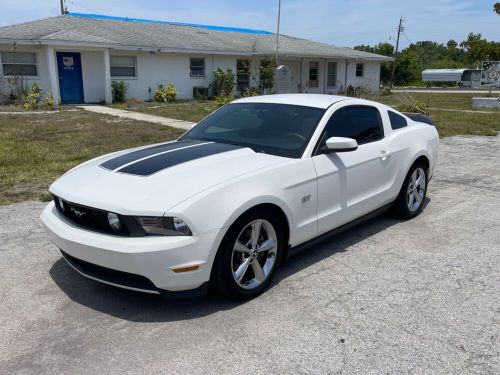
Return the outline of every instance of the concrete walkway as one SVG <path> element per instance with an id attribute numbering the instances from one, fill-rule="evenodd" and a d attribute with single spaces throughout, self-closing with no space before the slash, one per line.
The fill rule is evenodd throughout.
<path id="1" fill-rule="evenodd" d="M 491 114 L 500 114 L 500 112 L 489 111 L 475 110 L 468 110 L 454 109 L 434 108 L 428 108 L 430 112 L 431 111 L 440 111 L 453 112 L 472 113 Z"/>
<path id="2" fill-rule="evenodd" d="M 185 121 L 158 116 L 147 114 L 123 110 L 97 105 L 85 105 L 83 106 L 78 106 L 78 107 L 91 112 L 99 113 L 118 117 L 153 123 L 161 125 L 173 127 L 186 130 L 190 129 L 194 123 Z"/>
<path id="3" fill-rule="evenodd" d="M 24 115 L 43 114 L 52 114 L 64 112 L 75 112 L 79 110 L 77 109 L 69 109 L 65 110 L 47 110 L 27 111 L 0 111 L 0 115 Z"/>
<path id="4" fill-rule="evenodd" d="M 415 93 L 439 93 L 462 94 L 485 94 L 489 93 L 489 89 L 456 89 L 452 88 L 448 89 L 433 89 L 421 88 L 423 89 L 415 88 L 410 89 L 391 89 L 392 92 Z M 492 94 L 500 94 L 500 90 L 496 89 L 492 90 Z"/>

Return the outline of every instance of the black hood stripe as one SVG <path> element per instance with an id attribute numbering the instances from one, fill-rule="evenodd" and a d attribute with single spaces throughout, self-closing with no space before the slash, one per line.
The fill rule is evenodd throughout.
<path id="1" fill-rule="evenodd" d="M 127 153 L 122 155 L 106 161 L 99 165 L 103 168 L 111 170 L 115 170 L 133 162 L 157 154 L 164 152 L 171 151 L 184 147 L 197 144 L 201 144 L 205 142 L 190 140 L 185 141 L 176 141 L 162 144 Z"/>
<path id="2" fill-rule="evenodd" d="M 238 146 L 219 143 L 206 143 L 195 147 L 189 147 L 170 152 L 168 152 L 147 158 L 128 165 L 118 170 L 121 173 L 131 174 L 141 176 L 148 176 L 160 171 L 176 165 L 197 159 L 216 154 L 235 150 L 241 148 Z"/>

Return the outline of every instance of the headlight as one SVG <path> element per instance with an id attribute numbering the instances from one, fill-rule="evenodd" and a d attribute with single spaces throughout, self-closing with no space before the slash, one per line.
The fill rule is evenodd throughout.
<path id="1" fill-rule="evenodd" d="M 137 217 L 138 222 L 146 233 L 150 235 L 180 236 L 191 236 L 192 232 L 186 223 L 181 219 L 177 217 Z"/>

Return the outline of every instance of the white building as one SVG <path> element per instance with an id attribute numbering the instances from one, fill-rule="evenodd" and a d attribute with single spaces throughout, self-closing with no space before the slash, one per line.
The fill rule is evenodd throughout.
<path id="1" fill-rule="evenodd" d="M 188 99 L 193 97 L 194 88 L 207 89 L 211 82 L 213 70 L 219 67 L 232 69 L 237 75 L 238 93 L 246 86 L 258 87 L 265 78 L 260 76 L 260 66 L 275 55 L 276 35 L 265 31 L 211 26 L 173 23 L 82 14 L 68 14 L 0 28 L 0 73 L 7 81 L 14 76 L 22 75 L 26 82 L 36 81 L 63 103 L 110 103 L 112 99 L 111 81 L 124 79 L 128 84 L 127 96 L 147 100 L 151 99 L 159 85 L 173 82 L 178 90 L 178 97 Z M 336 93 L 350 86 L 370 86 L 378 90 L 380 74 L 380 63 L 393 58 L 282 35 L 280 39 L 279 63 L 290 66 L 292 73 L 292 91 L 311 93 Z"/>

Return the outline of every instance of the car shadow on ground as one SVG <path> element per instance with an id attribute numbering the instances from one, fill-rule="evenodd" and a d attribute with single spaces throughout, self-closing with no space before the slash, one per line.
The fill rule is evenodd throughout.
<path id="1" fill-rule="evenodd" d="M 135 322 L 162 322 L 188 320 L 206 316 L 221 311 L 229 310 L 242 305 L 247 302 L 234 302 L 212 293 L 202 297 L 182 300 L 168 301 L 159 296 L 117 288 L 96 282 L 80 275 L 71 268 L 61 257 L 60 259 L 54 263 L 49 272 L 50 276 L 61 290 L 72 300 L 77 303 L 100 312 L 122 319 Z M 276 287 L 281 281 L 298 272 L 322 260 L 341 252 L 347 251 L 351 247 L 375 234 L 385 230 L 400 222 L 387 214 L 383 214 L 358 226 L 299 252 L 291 252 L 291 256 L 281 267 L 271 287 Z M 424 209 L 431 199 L 425 198 Z"/>

